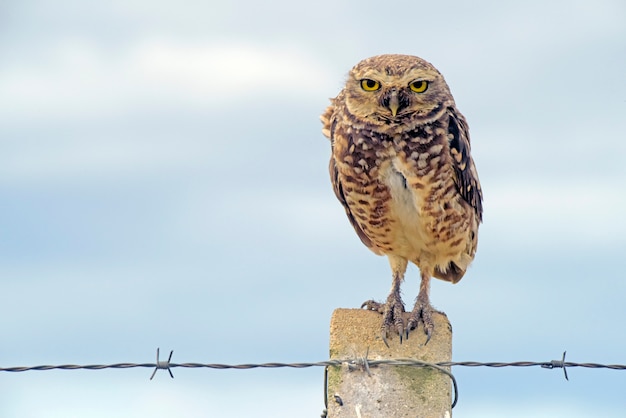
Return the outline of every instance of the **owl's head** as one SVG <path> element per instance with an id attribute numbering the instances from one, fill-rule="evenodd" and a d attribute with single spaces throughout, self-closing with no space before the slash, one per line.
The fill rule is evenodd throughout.
<path id="1" fill-rule="evenodd" d="M 353 114 L 371 122 L 377 124 L 383 123 L 388 124 L 396 122 L 401 123 L 409 118 L 426 121 L 443 107 L 447 107 L 454 104 L 449 88 L 443 77 L 436 68 L 426 61 L 416 56 L 400 55 L 379 55 L 361 61 L 350 71 L 344 91 L 347 108 Z"/>

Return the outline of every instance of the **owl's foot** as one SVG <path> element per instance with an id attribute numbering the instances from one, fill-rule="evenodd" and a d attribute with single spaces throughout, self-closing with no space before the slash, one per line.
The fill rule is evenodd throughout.
<path id="1" fill-rule="evenodd" d="M 406 338 L 408 339 L 409 331 L 417 328 L 419 324 L 422 324 L 424 328 L 424 332 L 427 337 L 424 346 L 430 341 L 434 327 L 434 323 L 432 318 L 433 312 L 444 315 L 446 314 L 433 308 L 428 299 L 421 294 L 417 298 L 413 309 L 409 316 L 407 323 Z"/>
<path id="2" fill-rule="evenodd" d="M 387 299 L 386 303 L 381 303 L 371 300 L 365 302 L 360 306 L 363 308 L 381 313 L 383 315 L 383 319 L 381 329 L 381 337 L 386 346 L 389 347 L 387 338 L 388 338 L 390 330 L 395 330 L 400 338 L 400 342 L 401 344 L 405 331 L 403 317 L 405 310 L 404 305 L 398 292 L 392 292 Z M 408 327 L 406 331 L 408 332 Z"/>

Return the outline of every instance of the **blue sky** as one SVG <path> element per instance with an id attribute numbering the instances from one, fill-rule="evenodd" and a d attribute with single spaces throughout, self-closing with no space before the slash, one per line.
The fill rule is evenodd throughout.
<path id="1" fill-rule="evenodd" d="M 622 330 L 626 284 L 622 267 L 626 245 L 626 182 L 624 116 L 626 112 L 626 6 L 622 1 L 438 2 L 292 2 L 120 1 L 4 1 L 0 7 L 0 283 L 1 366 L 76 363 L 152 362 L 156 347 L 173 352 L 175 362 L 224 363 L 318 361 L 328 357 L 328 325 L 333 308 L 359 306 L 365 299 L 386 297 L 391 282 L 387 261 L 370 253 L 357 239 L 331 189 L 327 172 L 329 144 L 320 131 L 319 115 L 341 88 L 348 70 L 362 58 L 383 53 L 413 53 L 430 61 L 445 75 L 458 105 L 469 121 L 473 152 L 486 200 L 476 260 L 460 284 L 433 283 L 432 303 L 447 313 L 454 328 L 453 360 L 502 361 L 557 359 L 567 349 L 569 361 L 625 364 L 626 335 Z M 148 369 L 0 374 L 0 416 L 9 417 L 319 416 L 322 406 L 322 369 L 237 371 L 177 370 L 173 381 L 163 371 L 151 382 Z M 625 409 L 623 371 L 571 369 L 567 383 L 559 370 L 455 369 L 461 395 L 455 417 L 619 417 Z M 418 293 L 418 272 L 410 268 L 402 293 L 408 302 Z"/>

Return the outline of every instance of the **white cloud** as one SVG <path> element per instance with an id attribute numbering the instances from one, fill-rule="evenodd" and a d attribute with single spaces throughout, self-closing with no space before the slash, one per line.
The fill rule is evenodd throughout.
<path id="1" fill-rule="evenodd" d="M 259 189 L 245 189 L 237 188 L 234 193 L 222 192 L 220 201 L 216 201 L 214 196 L 207 194 L 205 190 L 196 190 L 187 196 L 180 204 L 180 211 L 177 218 L 177 228 L 188 237 L 203 241 L 209 236 L 221 233 L 230 235 L 232 232 L 223 225 L 216 229 L 214 219 L 239 219 L 236 227 L 254 229 L 258 235 L 262 225 L 268 229 L 276 228 L 276 230 L 292 237 L 300 236 L 306 237 L 308 241 L 328 242 L 342 233 L 351 232 L 342 207 L 334 198 L 329 184 L 327 191 L 320 193 L 316 190 L 296 191 L 292 188 L 266 187 Z M 250 211 L 250 202 L 254 202 L 254 210 Z"/>
<path id="2" fill-rule="evenodd" d="M 128 179 L 129 174 L 152 173 L 165 170 L 171 167 L 180 167 L 193 161 L 195 156 L 185 153 L 185 148 L 174 142 L 157 141 L 152 138 L 134 138 L 130 137 L 114 138 L 89 137 L 85 134 L 86 138 L 80 138 L 66 141 L 54 139 L 40 141 L 36 144 L 16 144 L 10 153 L 0 157 L 0 184 L 22 184 L 32 182 L 46 182 L 71 179 L 72 182 L 88 181 L 96 177 L 115 179 Z"/>
<path id="3" fill-rule="evenodd" d="M 173 112 L 192 114 L 205 113 L 217 123 L 215 108 L 227 113 L 229 107 L 244 107 L 253 102 L 260 103 L 292 95 L 299 102 L 310 100 L 317 95 L 325 95 L 329 83 L 325 68 L 316 64 L 315 59 L 288 46 L 247 43 L 179 43 L 154 39 L 139 41 L 122 50 L 112 51 L 81 39 L 65 39 L 47 47 L 34 48 L 31 55 L 16 58 L 0 69 L 0 117 L 3 127 L 0 131 L 0 139 L 7 151 L 0 156 L 0 177 L 4 182 L 96 175 L 119 177 L 134 172 L 192 164 L 202 158 L 206 160 L 209 149 L 216 146 L 206 126 L 194 129 Z M 153 134 L 162 133 L 154 126 L 164 126 L 168 131 L 164 138 L 155 138 Z M 188 134 L 204 130 L 201 143 Z M 171 121 L 150 120 L 171 114 Z"/>
<path id="4" fill-rule="evenodd" d="M 626 232 L 626 224 L 622 217 L 623 209 L 626 205 L 626 194 L 615 192 L 621 189 L 620 183 L 614 180 L 594 181 L 585 182 L 580 180 L 571 184 L 564 184 L 557 182 L 529 182 L 522 179 L 512 179 L 505 183 L 495 183 L 491 185 L 485 201 L 485 224 L 482 231 L 489 229 L 497 235 L 498 239 L 530 248 L 550 248 L 554 251 L 563 249 L 562 244 L 571 247 L 606 246 L 624 243 L 623 237 Z M 542 237 L 539 242 L 536 237 Z"/>
<path id="5" fill-rule="evenodd" d="M 288 45 L 274 45 L 247 43 L 179 43 L 154 39 L 139 41 L 121 51 L 112 52 L 92 43 L 79 39 L 66 39 L 50 46 L 32 51 L 28 59 L 17 59 L 0 70 L 0 95 L 4 99 L 0 109 L 8 121 L 21 120 L 67 118 L 77 120 L 84 116 L 97 117 L 112 113 L 156 106 L 174 108 L 182 103 L 204 106 L 224 106 L 231 103 L 250 100 L 251 95 L 269 94 L 273 97 L 295 93 L 298 97 L 311 98 L 330 83 L 325 69 L 318 65 L 316 59 Z"/>
<path id="6" fill-rule="evenodd" d="M 212 101 L 221 104 L 239 99 L 259 90 L 277 92 L 282 94 L 296 90 L 299 95 L 307 96 L 314 94 L 328 85 L 328 80 L 324 75 L 324 69 L 318 67 L 313 58 L 300 53 L 292 48 L 260 46 L 249 44 L 227 44 L 181 45 L 168 42 L 150 42 L 137 47 L 133 65 L 138 77 L 143 76 L 148 82 L 157 85 L 164 83 L 181 91 L 205 101 Z"/>

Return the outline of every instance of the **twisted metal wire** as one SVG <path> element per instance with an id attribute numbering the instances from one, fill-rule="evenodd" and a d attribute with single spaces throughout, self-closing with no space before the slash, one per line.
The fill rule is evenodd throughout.
<path id="1" fill-rule="evenodd" d="M 339 366 L 345 363 L 353 363 L 358 360 L 353 358 L 312 362 L 284 363 L 280 362 L 235 364 L 205 363 L 171 363 L 171 352 L 169 361 L 161 361 L 157 359 L 157 363 L 124 363 L 81 365 L 72 364 L 4 367 L 0 367 L 0 372 L 14 372 L 60 370 L 76 370 L 80 369 L 89 370 L 114 369 L 145 368 L 167 369 L 176 368 L 242 369 L 267 368 L 301 368 Z M 596 369 L 626 370 L 626 365 L 618 364 L 612 364 L 567 362 L 563 360 L 556 360 L 540 362 L 527 361 L 501 362 L 455 361 L 448 362 L 430 363 L 409 359 L 394 359 L 366 360 L 369 366 L 385 365 L 398 366 L 427 366 L 452 367 L 456 366 L 469 367 L 490 367 L 494 368 L 511 367 L 539 367 L 551 369 L 576 367 Z"/>
<path id="2" fill-rule="evenodd" d="M 167 362 L 153 363 L 125 363 L 82 365 L 67 364 L 63 365 L 16 366 L 14 367 L 0 367 L 0 372 L 17 372 L 36 371 L 59 370 L 77 370 L 81 369 L 88 370 L 115 369 L 144 368 L 155 368 L 159 369 L 176 368 L 200 368 L 223 369 L 243 369 L 266 368 L 301 368 L 335 366 L 339 366 L 345 363 L 354 361 L 354 359 L 345 359 L 343 360 L 330 360 L 317 362 L 283 363 L 278 362 L 254 364 L 235 364 L 203 363 L 167 363 L 168 367 L 161 367 L 162 364 Z M 384 364 L 398 366 L 421 366 L 432 365 L 446 367 L 456 364 L 445 363 L 437 364 L 427 363 L 406 359 L 408 360 L 369 360 L 368 365 L 373 366 Z"/>
<path id="3" fill-rule="evenodd" d="M 485 362 L 463 361 L 461 362 L 443 362 L 431 364 L 442 367 L 460 366 L 471 367 L 490 367 L 494 368 L 509 367 L 526 367 L 539 366 L 543 368 L 552 368 L 575 367 L 599 369 L 626 370 L 626 365 L 614 364 L 584 363 L 566 362 L 561 366 L 555 366 L 550 362 L 532 362 L 528 361 L 508 362 Z M 169 368 L 196 368 L 229 369 L 276 368 L 305 368 L 314 367 L 337 366 L 353 360 L 333 360 L 317 362 L 291 363 L 276 363 L 242 364 L 233 365 L 227 364 L 195 363 L 169 363 Z M 81 369 L 88 370 L 115 369 L 144 368 L 158 368 L 156 363 L 116 363 L 114 364 L 75 365 L 73 364 L 5 367 L 0 367 L 0 372 L 16 372 L 58 370 L 77 370 Z M 425 366 L 426 364 L 412 360 L 391 360 L 369 360 L 369 366 L 381 365 L 404 366 Z"/>
<path id="4" fill-rule="evenodd" d="M 367 359 L 367 354 L 362 358 L 339 359 L 316 362 L 283 363 L 279 362 L 263 363 L 230 364 L 210 363 L 171 363 L 173 349 L 166 361 L 159 360 L 159 348 L 157 348 L 156 363 L 127 363 L 76 365 L 72 364 L 6 367 L 0 367 L 0 372 L 15 372 L 61 370 L 92 370 L 142 368 L 155 368 L 149 380 L 152 380 L 159 369 L 167 370 L 172 378 L 174 377 L 171 368 L 187 368 L 236 369 L 241 370 L 259 368 L 302 368 L 317 367 L 340 366 L 347 363 L 351 368 L 358 367 L 370 374 L 370 367 L 375 367 L 380 365 L 428 367 L 435 369 L 451 378 L 454 390 L 453 408 L 456 404 L 458 399 L 458 387 L 454 375 L 446 369 L 454 366 L 471 367 L 490 367 L 494 368 L 511 367 L 538 367 L 550 369 L 562 368 L 566 379 L 568 380 L 567 367 L 577 367 L 597 369 L 626 370 L 626 365 L 618 364 L 583 363 L 565 361 L 566 352 L 563 353 L 561 360 L 555 360 L 544 362 L 521 361 L 509 362 L 495 362 L 457 361 L 430 363 L 412 359 L 387 359 L 371 360 Z M 324 398 L 326 407 L 328 401 L 325 387 Z"/>

